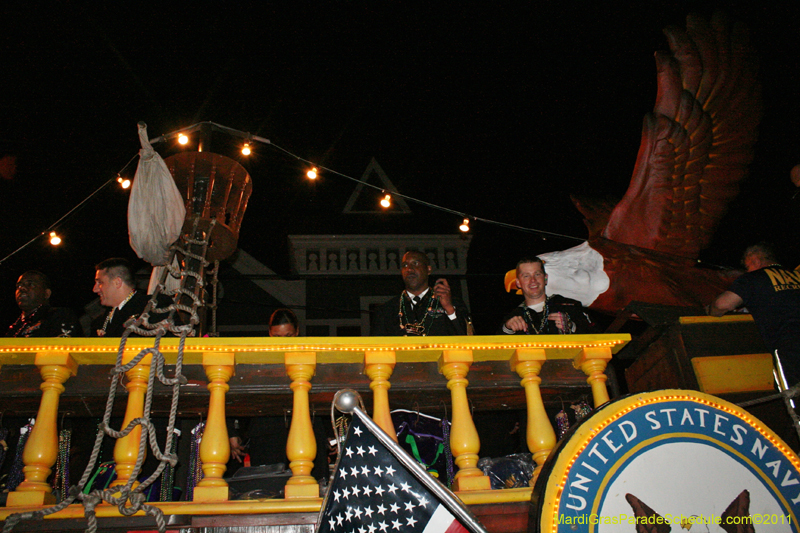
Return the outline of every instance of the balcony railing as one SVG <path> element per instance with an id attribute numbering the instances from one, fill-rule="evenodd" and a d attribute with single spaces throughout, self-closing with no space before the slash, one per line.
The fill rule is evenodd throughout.
<path id="1" fill-rule="evenodd" d="M 408 250 L 413 249 L 425 252 L 434 271 L 446 275 L 462 275 L 466 273 L 467 265 L 467 255 L 471 239 L 471 236 L 431 235 L 289 235 L 292 250 L 293 268 L 298 274 L 306 276 L 323 275 L 377 275 L 384 274 L 397 275 L 403 254 Z"/>
<path id="2" fill-rule="evenodd" d="M 316 448 L 311 419 L 312 408 L 328 413 L 334 392 L 346 387 L 360 391 L 376 423 L 392 436 L 394 432 L 389 407 L 434 406 L 447 399 L 452 423 L 450 443 L 458 469 L 453 488 L 467 505 L 529 502 L 531 489 L 490 490 L 489 479 L 476 466 L 481 447 L 470 407 L 484 410 L 516 408 L 527 409 L 527 444 L 539 469 L 556 443 L 556 435 L 544 409 L 559 396 L 564 400 L 590 393 L 596 406 L 609 400 L 604 371 L 613 354 L 631 339 L 628 334 L 556 336 L 494 336 L 387 338 L 217 338 L 187 339 L 183 361 L 188 384 L 181 387 L 180 415 L 199 412 L 207 418 L 200 451 L 205 477 L 194 490 L 193 501 L 153 503 L 167 515 L 259 515 L 318 512 L 321 503 L 317 481 L 309 475 Z M 15 512 L 38 510 L 55 501 L 48 478 L 56 462 L 58 410 L 74 413 L 103 411 L 109 380 L 109 371 L 115 364 L 119 347 L 117 339 L 0 339 L 0 402 L 17 412 L 38 411 L 36 423 L 24 449 L 25 481 L 8 496 L 7 508 L 0 510 L 0 520 Z M 286 450 L 292 472 L 282 500 L 230 501 L 223 469 L 230 453 L 225 420 L 231 414 L 254 414 L 253 405 L 278 408 L 289 403 L 293 411 Z M 125 373 L 127 394 L 117 398 L 116 412 L 125 412 L 125 424 L 143 412 L 151 354 Z M 137 459 L 138 438 L 133 436 L 117 440 L 114 455 L 117 462 L 118 484 L 124 484 Z M 131 361 L 141 350 L 153 347 L 153 339 L 129 339 L 122 357 L 123 363 Z M 162 339 L 160 347 L 168 365 L 176 364 L 178 339 Z M 80 518 L 84 511 L 81 505 L 71 505 L 48 519 Z M 169 401 L 170 388 L 160 385 L 154 387 L 156 411 Z M 96 508 L 97 517 L 121 517 L 115 506 L 101 505 Z"/>

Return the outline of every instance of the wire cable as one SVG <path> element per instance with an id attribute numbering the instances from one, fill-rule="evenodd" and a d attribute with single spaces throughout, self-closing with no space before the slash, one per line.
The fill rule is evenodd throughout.
<path id="1" fill-rule="evenodd" d="M 37 235 L 17 249 L 5 257 L 0 262 L 1 265 L 10 258 L 26 248 L 39 238 L 54 229 L 63 221 L 106 187 L 110 184 L 116 182 L 116 176 L 107 181 L 64 215 L 46 229 Z M 118 177 L 138 155 L 138 151 L 122 168 L 117 174 Z"/>

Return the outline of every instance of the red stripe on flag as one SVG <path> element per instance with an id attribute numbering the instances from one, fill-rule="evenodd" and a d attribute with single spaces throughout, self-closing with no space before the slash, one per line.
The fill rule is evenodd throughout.
<path id="1" fill-rule="evenodd" d="M 430 519 L 423 532 L 424 533 L 468 533 L 468 530 L 441 504 L 439 504 Z"/>
<path id="2" fill-rule="evenodd" d="M 468 531 L 458 520 L 454 519 L 450 525 L 445 531 L 445 533 L 469 533 Z"/>

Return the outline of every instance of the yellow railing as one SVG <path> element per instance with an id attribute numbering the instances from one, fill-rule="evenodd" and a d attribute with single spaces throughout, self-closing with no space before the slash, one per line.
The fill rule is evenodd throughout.
<path id="1" fill-rule="evenodd" d="M 442 383 L 450 392 L 452 420 L 450 444 L 458 470 L 453 488 L 466 504 L 528 501 L 531 489 L 491 490 L 489 479 L 476 467 L 480 446 L 468 399 L 468 374 L 473 363 L 508 362 L 508 372 L 519 375 L 527 407 L 527 444 L 539 468 L 557 441 L 546 413 L 540 389 L 540 371 L 547 361 L 572 361 L 575 378 L 583 375 L 590 388 L 596 406 L 609 400 L 604 371 L 610 358 L 631 339 L 628 334 L 556 336 L 489 336 L 396 338 L 206 338 L 186 340 L 183 365 L 202 365 L 209 384 L 206 426 L 200 449 L 204 478 L 194 490 L 193 502 L 154 503 L 167 514 L 239 514 L 313 512 L 319 510 L 318 484 L 310 474 L 316 452 L 309 401 L 317 368 L 322 365 L 347 363 L 362 365 L 363 375 L 354 377 L 368 382 L 373 394 L 373 418 L 389 435 L 395 435 L 390 416 L 391 378 L 396 366 L 437 363 Z M 227 384 L 238 366 L 255 364 L 284 365 L 293 400 L 292 416 L 286 450 L 292 472 L 282 500 L 252 501 L 228 501 L 228 486 L 223 477 L 230 451 L 225 419 Z M 90 365 L 114 366 L 118 351 L 118 339 L 0 339 L 0 365 L 35 365 L 42 377 L 41 394 L 37 419 L 23 454 L 25 480 L 9 496 L 6 509 L 0 511 L 0 520 L 15 512 L 38 509 L 53 502 L 52 487 L 46 482 L 56 461 L 59 400 L 63 392 L 73 386 L 80 389 L 81 368 Z M 126 373 L 127 402 L 123 426 L 143 412 L 149 366 L 152 362 L 149 354 Z M 138 454 L 138 431 L 116 442 L 114 454 L 118 476 L 117 485 L 128 482 Z M 153 339 L 129 339 L 122 360 L 128 362 L 144 348 L 153 347 Z M 175 364 L 179 339 L 162 339 L 160 348 L 168 364 Z M 48 518 L 72 518 L 84 515 L 80 505 L 74 505 Z M 105 504 L 97 508 L 97 516 L 120 516 L 117 508 Z M 342 377 L 342 388 L 352 385 L 353 376 Z"/>

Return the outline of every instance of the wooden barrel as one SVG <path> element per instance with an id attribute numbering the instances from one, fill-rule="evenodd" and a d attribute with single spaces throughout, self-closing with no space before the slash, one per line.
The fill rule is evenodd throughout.
<path id="1" fill-rule="evenodd" d="M 206 258 L 210 261 L 222 260 L 232 254 L 236 249 L 242 220 L 252 189 L 252 180 L 249 174 L 239 163 L 225 156 L 208 152 L 183 152 L 164 159 L 178 188 L 185 198 L 186 218 L 184 225 L 184 232 L 191 232 L 197 219 L 199 231 L 209 232 L 209 246 Z"/>

